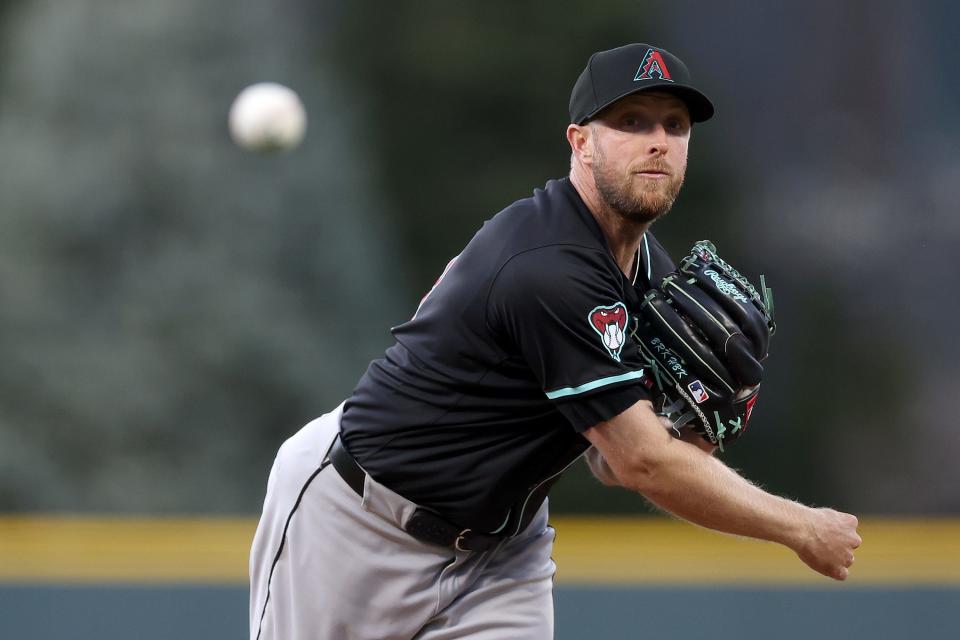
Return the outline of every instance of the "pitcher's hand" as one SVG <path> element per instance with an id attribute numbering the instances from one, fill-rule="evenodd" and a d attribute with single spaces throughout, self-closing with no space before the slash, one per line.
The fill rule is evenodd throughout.
<path id="1" fill-rule="evenodd" d="M 854 552 L 863 542 L 857 531 L 858 519 L 853 515 L 826 508 L 811 509 L 807 530 L 793 546 L 794 550 L 803 562 L 816 571 L 828 577 L 838 580 L 845 580 L 849 574 L 849 569 L 854 561 Z"/>

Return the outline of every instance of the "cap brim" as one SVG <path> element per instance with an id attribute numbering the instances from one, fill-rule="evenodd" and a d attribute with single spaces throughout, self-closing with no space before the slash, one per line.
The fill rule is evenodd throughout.
<path id="1" fill-rule="evenodd" d="M 608 101 L 583 118 L 578 124 L 583 124 L 614 103 L 627 96 L 642 92 L 657 90 L 676 94 L 688 107 L 692 122 L 702 122 L 711 118 L 714 114 L 714 107 L 711 101 L 700 91 L 690 86 L 667 81 L 651 83 L 646 83 L 641 87 L 626 92 Z"/>

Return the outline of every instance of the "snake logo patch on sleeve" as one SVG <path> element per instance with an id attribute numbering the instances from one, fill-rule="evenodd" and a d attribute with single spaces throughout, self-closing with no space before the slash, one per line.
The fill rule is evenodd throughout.
<path id="1" fill-rule="evenodd" d="M 625 331 L 628 319 L 627 309 L 622 302 L 618 302 L 613 305 L 595 307 L 588 315 L 588 321 L 601 338 L 603 345 L 613 359 L 619 362 L 621 349 L 625 341 Z"/>

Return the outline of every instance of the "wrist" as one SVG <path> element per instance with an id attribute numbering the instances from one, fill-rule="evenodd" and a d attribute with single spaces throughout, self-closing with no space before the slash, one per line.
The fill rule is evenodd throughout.
<path id="1" fill-rule="evenodd" d="M 784 523 L 778 530 L 778 535 L 772 540 L 797 552 L 808 545 L 812 535 L 809 513 L 811 508 L 795 502 L 781 498 L 785 506 Z"/>

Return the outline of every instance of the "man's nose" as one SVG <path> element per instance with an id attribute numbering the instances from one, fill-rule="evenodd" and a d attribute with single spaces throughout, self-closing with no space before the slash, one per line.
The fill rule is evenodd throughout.
<path id="1" fill-rule="evenodd" d="M 663 155 L 667 152 L 668 146 L 668 135 L 664 126 L 659 123 L 653 126 L 648 143 L 649 147 L 648 152 L 655 155 Z"/>

